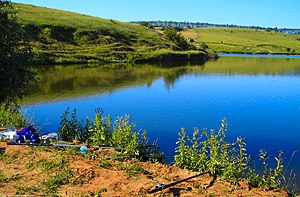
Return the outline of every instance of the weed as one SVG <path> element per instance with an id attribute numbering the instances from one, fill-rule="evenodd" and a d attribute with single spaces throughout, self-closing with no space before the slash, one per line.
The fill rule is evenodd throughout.
<path id="1" fill-rule="evenodd" d="M 20 179 L 23 177 L 19 174 L 15 174 L 10 177 L 5 176 L 3 172 L 4 171 L 0 171 L 0 183 L 6 183 L 11 181 L 15 181 Z"/>
<path id="2" fill-rule="evenodd" d="M 20 187 L 16 189 L 15 195 L 33 195 L 39 192 L 41 190 L 38 188 L 33 186 L 31 187 Z"/>
<path id="3" fill-rule="evenodd" d="M 43 167 L 45 170 L 49 170 L 55 168 L 55 167 L 59 167 L 59 164 L 52 161 L 48 161 L 44 159 L 42 159 L 38 161 L 39 165 Z"/>
<path id="4" fill-rule="evenodd" d="M 61 121 L 60 123 L 61 127 L 59 129 L 62 135 L 62 139 L 66 141 L 68 141 L 79 140 L 82 133 L 82 127 L 80 123 L 77 118 L 77 110 L 75 107 L 72 112 L 69 120 L 69 113 L 70 115 L 69 108 L 68 108 L 61 117 Z"/>
<path id="5" fill-rule="evenodd" d="M 248 175 L 247 174 L 247 179 L 249 183 L 252 187 L 269 188 L 273 189 L 274 188 L 279 188 L 277 187 L 283 188 L 291 194 L 295 195 L 296 197 L 298 188 L 296 182 L 296 176 L 292 169 L 288 175 L 286 175 L 287 166 L 285 171 L 284 169 L 283 160 L 282 156 L 283 152 L 281 151 L 280 150 L 277 157 L 275 157 L 276 162 L 276 166 L 273 168 L 269 167 L 268 163 L 269 157 L 266 152 L 265 150 L 261 149 L 259 152 L 259 157 L 262 163 L 263 173 L 261 174 L 255 172 L 255 169 L 250 168 Z M 293 157 L 295 151 L 292 156 Z"/>
<path id="6" fill-rule="evenodd" d="M 87 158 L 92 160 L 96 160 L 98 156 L 98 154 L 94 151 L 90 151 L 85 155 L 86 157 Z"/>
<path id="7" fill-rule="evenodd" d="M 56 194 L 58 187 L 65 184 L 69 183 L 69 179 L 72 175 L 72 171 L 69 169 L 64 169 L 64 170 L 56 172 L 56 175 L 52 176 L 46 181 L 44 183 L 45 188 L 47 193 L 50 194 Z"/>
<path id="8" fill-rule="evenodd" d="M 64 113 L 61 118 L 61 125 L 60 130 L 64 139 L 62 140 L 71 141 L 75 139 L 80 139 L 92 145 L 99 146 L 107 146 L 118 147 L 123 149 L 122 153 L 124 158 L 138 158 L 142 160 L 149 160 L 157 162 L 162 160 L 162 154 L 157 147 L 154 151 L 147 151 L 148 143 L 147 135 L 147 131 L 145 129 L 143 132 L 137 131 L 136 132 L 135 123 L 130 122 L 130 116 L 126 115 L 123 117 L 117 117 L 112 123 L 110 116 L 102 117 L 103 112 L 101 109 L 96 110 L 95 119 L 90 122 L 87 116 L 86 121 L 84 127 L 82 121 L 77 120 L 77 111 L 75 107 L 69 119 L 70 113 L 68 108 Z M 86 155 L 94 160 L 97 157 L 93 153 Z"/>
<path id="9" fill-rule="evenodd" d="M 210 130 L 209 133 L 205 128 L 201 134 L 199 134 L 199 130 L 195 129 L 192 137 L 188 137 L 184 128 L 179 134 L 178 145 L 176 149 L 177 154 L 174 158 L 175 162 L 175 166 L 188 169 L 195 171 L 204 171 L 208 170 L 214 178 L 220 177 L 231 183 L 236 184 L 241 180 L 245 178 L 252 187 L 256 187 L 265 188 L 265 187 L 272 188 L 284 187 L 286 180 L 283 169 L 284 169 L 282 154 L 284 153 L 280 150 L 278 155 L 275 159 L 277 163 L 275 168 L 270 168 L 268 165 L 268 160 L 269 158 L 267 154 L 264 150 L 260 150 L 259 158 L 262 162 L 263 173 L 261 174 L 256 173 L 255 169 L 251 168 L 249 163 L 250 159 L 246 151 L 246 145 L 242 138 L 238 137 L 235 143 L 226 141 L 226 136 L 227 124 L 225 120 L 222 120 L 219 131 Z M 291 177 L 288 184 L 294 188 L 295 188 L 295 180 Z"/>
<path id="10" fill-rule="evenodd" d="M 4 161 L 7 165 L 9 162 L 10 157 L 8 155 L 4 154 L 0 154 L 0 160 Z"/>
<path id="11" fill-rule="evenodd" d="M 226 141 L 226 137 L 227 125 L 226 120 L 222 120 L 220 129 L 216 133 L 213 129 L 208 132 L 205 128 L 201 134 L 199 134 L 199 129 L 195 129 L 192 137 L 186 136 L 186 132 L 183 128 L 181 133 L 179 133 L 180 138 L 178 139 L 176 151 L 178 154 L 174 156 L 175 161 L 174 165 L 180 167 L 195 171 L 200 171 L 200 172 L 208 170 L 211 174 L 215 177 L 219 176 L 232 183 L 237 183 L 241 179 L 243 174 L 246 172 L 248 165 L 249 158 L 245 152 L 245 144 L 241 138 L 237 138 L 237 141 L 234 143 Z"/>
<path id="12" fill-rule="evenodd" d="M 19 107 L 11 104 L 0 103 L 0 126 L 3 127 L 8 125 L 12 125 L 15 127 L 24 127 L 26 123 L 26 119 L 24 114 L 20 112 L 20 111 Z"/>
<path id="13" fill-rule="evenodd" d="M 68 147 L 64 148 L 63 154 L 70 155 L 70 156 L 79 155 L 80 153 L 80 152 L 79 148 L 75 147 Z"/>
<path id="14" fill-rule="evenodd" d="M 136 163 L 133 163 L 123 169 L 123 171 L 124 169 L 129 177 L 133 177 L 134 175 L 134 177 L 140 174 L 149 174 L 151 173 L 142 168 L 138 162 L 134 162 Z"/>
<path id="15" fill-rule="evenodd" d="M 101 193 L 107 192 L 107 189 L 106 188 L 102 188 L 97 191 L 95 192 L 88 191 L 88 196 L 91 197 L 100 197 L 101 195 Z"/>
<path id="16" fill-rule="evenodd" d="M 112 167 L 112 165 L 110 161 L 106 160 L 102 160 L 102 161 L 98 163 L 98 166 L 103 168 L 107 168 L 108 170 L 108 168 Z"/>
<path id="17" fill-rule="evenodd" d="M 110 130 L 111 124 L 111 120 L 110 116 L 104 117 L 102 117 L 103 112 L 104 111 L 100 110 L 95 114 L 95 119 L 93 122 L 93 128 L 91 128 L 88 132 L 89 137 L 88 140 L 90 142 L 94 145 L 99 146 L 108 146 L 111 138 L 111 134 Z"/>

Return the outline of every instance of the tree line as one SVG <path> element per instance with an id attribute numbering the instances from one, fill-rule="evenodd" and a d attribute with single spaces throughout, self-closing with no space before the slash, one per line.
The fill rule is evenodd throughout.
<path id="1" fill-rule="evenodd" d="M 171 26 L 171 27 L 184 28 L 245 28 L 250 29 L 261 30 L 278 31 L 290 34 L 300 34 L 300 29 L 284 28 L 270 27 L 250 26 L 243 25 L 225 24 L 214 24 L 210 23 L 194 22 L 185 22 L 167 21 L 163 21 L 157 20 L 159 21 L 134 21 L 130 23 L 139 24 L 146 24 L 150 27 L 161 27 L 163 28 Z"/>

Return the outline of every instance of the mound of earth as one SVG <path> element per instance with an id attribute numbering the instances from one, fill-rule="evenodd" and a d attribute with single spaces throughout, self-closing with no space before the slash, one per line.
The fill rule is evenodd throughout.
<path id="1" fill-rule="evenodd" d="M 238 186 L 233 186 L 228 183 L 221 180 L 215 180 L 207 174 L 199 176 L 181 182 L 179 181 L 197 175 L 197 173 L 164 164 L 145 162 L 138 162 L 137 160 L 125 159 L 119 153 L 112 150 L 89 150 L 86 155 L 81 155 L 78 151 L 73 148 L 66 148 L 60 149 L 53 147 L 42 147 L 19 145 L 8 145 L 4 142 L 0 142 L 0 196 L 28 195 L 37 196 L 41 195 L 50 196 L 153 196 L 289 196 L 288 193 L 281 189 L 269 190 L 264 190 L 250 187 L 246 182 L 240 182 Z M 159 191 L 153 192 L 155 188 L 163 186 L 172 186 Z"/>

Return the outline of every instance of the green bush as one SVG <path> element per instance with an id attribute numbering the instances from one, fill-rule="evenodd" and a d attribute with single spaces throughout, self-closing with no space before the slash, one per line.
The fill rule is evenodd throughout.
<path id="1" fill-rule="evenodd" d="M 102 110 L 101 112 L 95 114 L 95 120 L 93 120 L 93 128 L 90 129 L 89 132 L 90 135 L 87 140 L 92 144 L 96 146 L 109 146 L 110 144 L 111 138 L 111 134 L 110 130 L 111 126 L 111 120 L 110 116 L 104 117 L 102 117 L 102 112 L 103 114 Z"/>
<path id="2" fill-rule="evenodd" d="M 124 156 L 130 158 L 137 158 L 143 160 L 162 161 L 162 153 L 156 149 L 157 150 L 146 150 L 150 146 L 154 146 L 148 144 L 147 131 L 140 132 L 136 130 L 135 123 L 130 122 L 130 116 L 126 115 L 123 117 L 117 117 L 113 122 L 110 116 L 103 117 L 103 110 L 96 110 L 95 118 L 91 122 L 88 116 L 85 121 L 79 121 L 77 117 L 77 111 L 75 107 L 70 115 L 70 109 L 68 108 L 64 113 L 61 118 L 60 126 L 59 130 L 62 134 L 63 140 L 67 141 L 80 140 L 85 142 L 91 145 L 98 146 L 110 146 L 120 148 L 122 148 Z"/>
<path id="3" fill-rule="evenodd" d="M 273 188 L 282 187 L 285 179 L 284 173 L 283 169 L 284 169 L 282 156 L 283 152 L 279 150 L 279 153 L 277 157 L 275 157 L 276 162 L 276 166 L 274 169 L 268 167 L 268 162 L 269 158 L 265 150 L 261 149 L 259 152 L 259 158 L 262 162 L 263 174 L 261 175 L 255 172 L 255 169 L 251 169 L 248 174 L 247 179 L 249 183 L 252 187 L 258 187 L 263 188 L 267 186 L 268 187 Z"/>
<path id="4" fill-rule="evenodd" d="M 207 171 L 215 178 L 219 177 L 236 185 L 241 180 L 247 180 L 252 187 L 267 188 L 277 188 L 279 187 L 284 188 L 292 193 L 295 193 L 296 183 L 295 176 L 288 179 L 285 178 L 283 160 L 282 156 L 283 152 L 281 150 L 276 158 L 275 156 L 276 164 L 275 168 L 269 167 L 268 160 L 269 158 L 264 150 L 260 150 L 259 158 L 262 162 L 262 167 L 263 171 L 261 174 L 257 173 L 255 169 L 250 166 L 250 157 L 247 153 L 246 149 L 246 145 L 242 138 L 239 136 L 235 142 L 228 142 L 226 139 L 227 124 L 225 120 L 222 120 L 220 129 L 217 131 L 213 130 L 207 131 L 205 128 L 201 134 L 198 129 L 195 129 L 192 137 L 187 136 L 184 128 L 179 134 L 178 145 L 174 151 L 178 154 L 174 156 L 175 164 L 173 165 L 187 169 L 202 172 Z"/>
<path id="5" fill-rule="evenodd" d="M 241 179 L 243 174 L 247 171 L 249 158 L 246 153 L 245 144 L 241 138 L 237 138 L 236 142 L 227 142 L 226 139 L 227 124 L 225 120 L 222 120 L 221 126 L 218 131 L 213 130 L 207 131 L 205 128 L 202 133 L 199 134 L 199 130 L 195 129 L 192 137 L 186 136 L 186 132 L 183 128 L 179 135 L 180 137 L 177 142 L 178 146 L 175 151 L 178 154 L 174 156 L 175 164 L 173 165 L 183 168 L 195 171 L 209 171 L 212 176 L 217 177 L 221 177 L 228 181 L 232 183 L 237 183 Z"/>
<path id="6" fill-rule="evenodd" d="M 16 106 L 15 105 L 2 103 L 1 105 L 0 103 L 0 126 L 2 127 L 6 126 L 11 125 L 17 128 L 19 128 L 24 127 L 27 122 L 28 122 L 26 119 L 24 114 L 20 112 L 20 109 Z"/>
<path id="7" fill-rule="evenodd" d="M 171 27 L 166 27 L 164 31 L 164 34 L 169 41 L 173 42 L 176 46 L 178 50 L 187 50 L 191 48 L 190 44 L 189 44 L 181 34 L 177 32 L 177 30 Z"/>
<path id="8" fill-rule="evenodd" d="M 82 134 L 83 134 L 86 127 L 84 127 L 82 123 L 77 119 L 77 110 L 75 107 L 70 115 L 70 113 L 69 108 L 68 108 L 61 117 L 60 126 L 59 131 L 60 131 L 62 136 L 62 140 L 66 141 L 81 140 Z M 87 124 L 89 124 L 88 121 Z"/>

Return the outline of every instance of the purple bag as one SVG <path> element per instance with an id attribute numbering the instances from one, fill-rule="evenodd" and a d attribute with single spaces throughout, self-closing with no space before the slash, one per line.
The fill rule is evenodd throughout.
<path id="1" fill-rule="evenodd" d="M 22 130 L 17 131 L 17 133 L 15 134 L 19 135 L 23 135 L 35 132 L 35 128 L 34 130 L 33 126 L 29 126 L 29 127 L 21 129 Z"/>
<path id="2" fill-rule="evenodd" d="M 20 130 L 17 132 L 15 133 L 18 135 L 18 139 L 17 142 L 20 143 L 26 143 L 28 141 L 31 143 L 40 143 L 40 140 L 38 134 L 37 135 L 35 128 L 34 130 L 33 126 L 29 126 L 31 127 L 24 128 Z"/>

